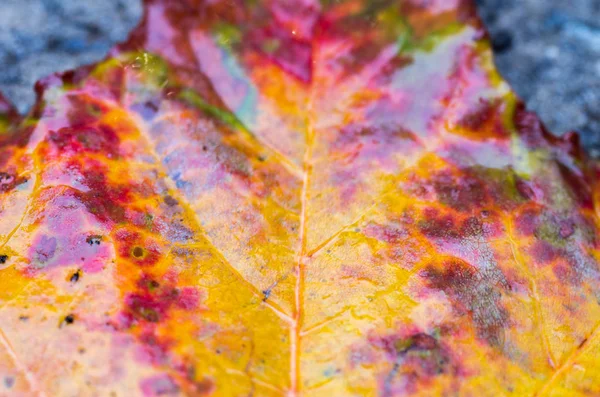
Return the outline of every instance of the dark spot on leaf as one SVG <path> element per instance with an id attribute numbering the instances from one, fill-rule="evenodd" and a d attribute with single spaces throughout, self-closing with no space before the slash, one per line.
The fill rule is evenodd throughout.
<path id="1" fill-rule="evenodd" d="M 162 258 L 162 249 L 160 244 L 151 237 L 142 236 L 139 232 L 132 231 L 125 229 L 121 229 L 116 234 L 117 249 L 120 256 L 126 258 L 133 260 L 138 265 L 142 267 L 149 267 L 154 265 Z"/>
<path id="2" fill-rule="evenodd" d="M 140 247 L 134 247 L 132 254 L 133 252 L 133 254 L 136 258 L 140 258 L 144 256 L 144 249 Z"/>
<path id="3" fill-rule="evenodd" d="M 169 195 L 168 195 L 164 197 L 164 201 L 167 205 L 171 207 L 177 205 L 178 203 L 178 201 L 171 196 Z"/>
<path id="4" fill-rule="evenodd" d="M 6 255 L 0 255 L 0 264 L 5 264 L 7 262 L 8 258 L 8 256 Z"/>
<path id="5" fill-rule="evenodd" d="M 81 272 L 79 268 L 75 273 L 72 274 L 69 280 L 73 283 L 77 282 L 80 278 L 80 274 Z"/>
<path id="6" fill-rule="evenodd" d="M 475 177 L 466 174 L 459 177 L 454 177 L 451 173 L 443 172 L 436 176 L 433 182 L 433 186 L 441 202 L 451 207 L 460 211 L 467 211 L 482 206 L 486 199 L 486 192 L 483 183 Z"/>
<path id="7" fill-rule="evenodd" d="M 117 134 L 111 127 L 104 125 L 97 126 L 89 125 L 83 125 L 74 127 L 64 127 L 56 131 L 50 131 L 48 137 L 49 142 L 58 153 L 68 153 L 99 152 L 109 154 L 114 157 L 118 157 L 118 151 L 119 139 Z M 81 114 L 88 113 L 88 111 L 82 109 Z M 97 116 L 90 115 L 92 118 Z"/>
<path id="8" fill-rule="evenodd" d="M 482 101 L 470 112 L 465 115 L 459 120 L 458 124 L 463 127 L 468 129 L 474 131 L 482 130 L 488 122 L 493 119 L 496 114 L 498 105 L 487 101 Z"/>
<path id="9" fill-rule="evenodd" d="M 461 238 L 457 232 L 457 228 L 455 224 L 455 218 L 451 215 L 446 215 L 440 214 L 438 210 L 433 208 L 428 208 L 424 210 L 424 219 L 420 221 L 418 226 L 423 234 L 430 238 Z"/>
<path id="10" fill-rule="evenodd" d="M 62 328 L 63 325 L 69 325 L 73 324 L 75 320 L 75 316 L 72 314 L 67 314 L 69 315 L 65 316 L 59 327 L 60 328 Z"/>
<path id="11" fill-rule="evenodd" d="M 398 354 L 405 354 L 411 351 L 427 350 L 431 350 L 437 348 L 438 344 L 437 340 L 433 337 L 429 335 L 421 333 L 419 333 L 406 338 L 397 340 L 394 344 L 394 348 Z"/>
<path id="12" fill-rule="evenodd" d="M 134 316 L 138 319 L 154 323 L 160 321 L 160 315 L 159 310 L 161 310 L 161 302 L 150 297 L 143 296 L 139 295 L 133 295 L 127 298 L 127 306 L 131 311 Z"/>
<path id="13" fill-rule="evenodd" d="M 151 308 L 145 307 L 139 307 L 138 313 L 141 317 L 147 321 L 152 322 L 158 322 L 160 318 L 158 312 L 155 310 Z"/>
<path id="14" fill-rule="evenodd" d="M 86 238 L 86 242 L 90 245 L 100 245 L 100 244 L 102 240 L 102 236 L 98 235 L 91 235 Z"/>
<path id="15" fill-rule="evenodd" d="M 0 172 L 0 192 L 4 192 L 13 189 L 16 183 L 15 178 L 14 176 L 4 172 Z"/>
<path id="16" fill-rule="evenodd" d="M 449 259 L 440 264 L 432 264 L 426 267 L 422 274 L 431 288 L 437 289 L 445 292 L 452 304 L 454 310 L 458 316 L 470 316 L 478 336 L 493 346 L 502 348 L 504 341 L 504 329 L 509 315 L 500 303 L 501 291 L 498 281 L 486 273 L 482 273 L 466 262 L 456 259 Z"/>
<path id="17" fill-rule="evenodd" d="M 138 293 L 129 295 L 125 298 L 125 310 L 119 320 L 125 328 L 129 328 L 137 321 L 145 321 L 151 323 L 156 323 L 169 315 L 169 310 L 174 307 L 186 310 L 194 309 L 198 307 L 200 299 L 199 293 L 197 289 L 193 287 L 189 287 L 177 288 L 169 284 L 168 280 L 164 280 L 164 284 L 160 284 L 147 275 L 138 280 L 137 284 L 140 289 Z"/>
<path id="18" fill-rule="evenodd" d="M 388 355 L 394 362 L 394 366 L 384 379 L 383 388 L 383 396 L 393 395 L 395 381 L 406 386 L 409 391 L 414 390 L 419 382 L 427 382 L 432 378 L 444 374 L 455 375 L 459 370 L 458 366 L 451 357 L 449 350 L 440 343 L 434 336 L 423 333 L 415 333 L 402 338 L 395 336 L 383 338 L 375 343 L 384 349 Z"/>
<path id="19" fill-rule="evenodd" d="M 23 315 L 19 316 L 19 320 L 22 321 L 26 321 L 30 318 L 28 317 L 30 316 Z"/>
<path id="20" fill-rule="evenodd" d="M 264 296 L 263 301 L 265 301 L 269 298 L 271 293 L 271 289 L 269 287 L 269 289 L 262 291 L 262 292 Z"/>

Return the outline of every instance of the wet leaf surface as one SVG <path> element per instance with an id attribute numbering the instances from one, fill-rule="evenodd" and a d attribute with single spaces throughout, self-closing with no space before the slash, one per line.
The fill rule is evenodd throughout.
<path id="1" fill-rule="evenodd" d="M 147 0 L 144 21 L 128 40 L 101 63 L 43 80 L 37 87 L 41 99 L 28 117 L 20 120 L 4 101 L 0 152 L 0 393 L 34 395 L 495 395 L 594 395 L 600 393 L 598 378 L 600 278 L 594 166 L 585 159 L 574 135 L 553 138 L 534 115 L 526 111 L 493 67 L 489 42 L 470 1 L 239 1 Z"/>

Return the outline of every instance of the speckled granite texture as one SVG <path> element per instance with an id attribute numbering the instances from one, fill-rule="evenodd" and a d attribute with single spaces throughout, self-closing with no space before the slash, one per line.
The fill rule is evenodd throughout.
<path id="1" fill-rule="evenodd" d="M 477 0 L 480 12 L 492 35 L 500 71 L 527 103 L 528 107 L 538 112 L 552 131 L 561 133 L 571 130 L 578 130 L 589 153 L 600 158 L 600 0 Z M 0 88 L 24 113 L 34 101 L 32 86 L 37 79 L 53 72 L 72 68 L 101 59 L 113 44 L 124 39 L 141 17 L 140 0 L 0 0 Z"/>
<path id="2" fill-rule="evenodd" d="M 131 29 L 136 26 L 141 16 L 142 9 L 140 0 L 0 0 L 0 85 L 0 89 L 18 108 L 21 112 L 25 112 L 33 103 L 35 98 L 32 88 L 35 81 L 54 72 L 71 69 L 83 64 L 91 63 L 100 60 L 115 43 L 125 39 Z"/>
<path id="3" fill-rule="evenodd" d="M 519 95 L 524 98 L 529 108 L 537 112 L 552 131 L 559 134 L 572 130 L 580 132 L 584 145 L 594 157 L 600 158 L 600 0 L 479 0 L 479 10 L 491 34 L 496 52 L 496 62 L 501 73 L 508 80 Z"/>

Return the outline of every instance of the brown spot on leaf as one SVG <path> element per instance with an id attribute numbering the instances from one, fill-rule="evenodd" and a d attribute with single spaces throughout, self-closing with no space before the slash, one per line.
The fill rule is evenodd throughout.
<path id="1" fill-rule="evenodd" d="M 414 393 L 421 384 L 425 384 L 433 378 L 446 374 L 453 376 L 460 372 L 458 362 L 454 360 L 450 352 L 437 337 L 426 333 L 418 332 L 412 332 L 404 336 L 395 335 L 382 338 L 374 341 L 375 346 L 382 348 L 394 363 L 393 368 L 384 376 L 382 384 L 382 395 L 391 396 L 399 394 L 402 389 L 403 392 Z"/>
<path id="2" fill-rule="evenodd" d="M 195 309 L 199 306 L 200 296 L 199 291 L 193 287 L 189 287 L 179 288 L 168 282 L 159 283 L 149 276 L 144 274 L 137 283 L 139 290 L 129 295 L 125 299 L 125 310 L 122 317 L 125 326 L 128 327 L 136 321 L 146 321 L 152 323 L 156 323 L 168 315 L 171 309 L 176 308 L 187 310 Z"/>
<path id="3" fill-rule="evenodd" d="M 443 291 L 448 297 L 457 315 L 470 317 L 479 337 L 495 347 L 502 348 L 504 341 L 504 328 L 507 324 L 508 316 L 500 301 L 501 291 L 495 281 L 491 280 L 466 262 L 453 258 L 445 260 L 438 264 L 431 264 L 424 269 L 421 274 L 425 279 L 429 287 Z"/>
<path id="4" fill-rule="evenodd" d="M 134 247 L 133 252 L 133 256 L 137 257 L 135 258 L 140 258 L 144 256 L 144 249 L 140 247 Z"/>
<path id="5" fill-rule="evenodd" d="M 174 206 L 176 206 L 178 203 L 178 201 L 171 196 L 170 195 L 166 195 L 164 198 L 164 203 L 171 207 Z"/>
<path id="6" fill-rule="evenodd" d="M 475 106 L 474 109 L 467 113 L 458 121 L 458 125 L 469 130 L 474 133 L 479 133 L 480 136 L 487 124 L 493 122 L 499 112 L 499 103 L 493 103 L 486 100 L 483 100 Z"/>
<path id="7" fill-rule="evenodd" d="M 121 257 L 130 260 L 134 263 L 142 267 L 150 267 L 159 262 L 163 255 L 163 248 L 160 243 L 150 236 L 144 236 L 139 232 L 126 229 L 120 229 L 116 234 L 116 240 L 118 244 L 118 252 Z"/>
<path id="8" fill-rule="evenodd" d="M 476 178 L 467 174 L 457 177 L 448 172 L 441 172 L 434 177 L 433 186 L 441 202 L 459 211 L 467 211 L 472 209 L 481 207 L 486 202 L 486 193 L 485 188 L 482 182 Z"/>
<path id="9" fill-rule="evenodd" d="M 9 174 L 5 172 L 0 172 L 0 192 L 5 192 L 11 190 L 15 187 L 16 183 L 16 179 L 14 175 Z"/>

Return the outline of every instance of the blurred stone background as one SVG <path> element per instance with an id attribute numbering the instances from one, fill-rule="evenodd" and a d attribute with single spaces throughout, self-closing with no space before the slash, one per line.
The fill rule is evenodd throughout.
<path id="1" fill-rule="evenodd" d="M 481 14 L 491 34 L 496 54 L 496 61 L 500 71 L 530 108 L 537 112 L 552 131 L 559 134 L 571 130 L 579 131 L 586 147 L 593 156 L 600 158 L 600 0 L 476 0 Z M 125 39 L 128 33 L 137 23 L 141 15 L 140 0 L 0 0 L 0 88 L 24 113 L 34 101 L 32 86 L 36 80 L 53 72 L 69 69 L 101 59 L 112 45 Z"/>
<path id="2" fill-rule="evenodd" d="M 78 66 L 101 60 L 114 44 L 127 38 L 128 34 L 138 23 L 142 13 L 141 0 L 0 0 L 0 90 L 16 105 L 20 112 L 25 113 L 35 100 L 33 85 L 37 80 L 54 72 L 72 69 Z"/>
<path id="3" fill-rule="evenodd" d="M 496 63 L 501 73 L 532 110 L 536 111 L 552 132 L 559 134 L 573 130 L 580 132 L 584 145 L 592 156 L 600 159 L 600 0 L 477 0 L 479 11 L 490 32 L 496 57 Z"/>

